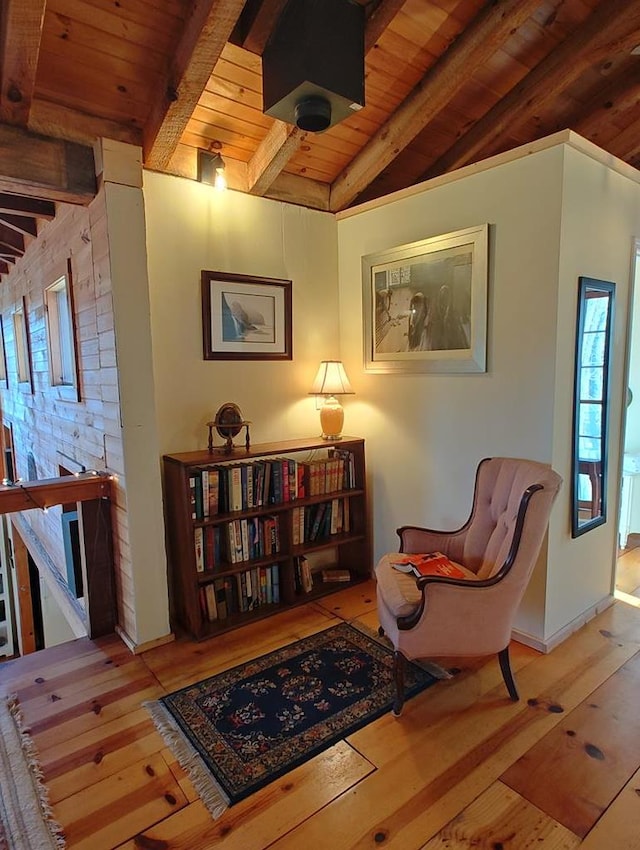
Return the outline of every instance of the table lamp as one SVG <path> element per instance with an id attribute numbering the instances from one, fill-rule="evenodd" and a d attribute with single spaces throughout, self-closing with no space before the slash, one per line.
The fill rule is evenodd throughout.
<path id="1" fill-rule="evenodd" d="M 325 396 L 325 401 L 320 410 L 320 419 L 322 430 L 322 439 L 329 440 L 340 440 L 344 419 L 344 411 L 340 402 L 335 396 L 341 394 L 355 394 L 348 379 L 342 362 L 338 360 L 326 360 L 321 363 L 309 394 L 317 396 L 321 395 Z"/>

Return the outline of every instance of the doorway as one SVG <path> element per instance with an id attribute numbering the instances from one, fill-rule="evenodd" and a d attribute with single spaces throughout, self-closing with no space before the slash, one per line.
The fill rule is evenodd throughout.
<path id="1" fill-rule="evenodd" d="M 629 313 L 628 335 L 629 343 L 628 385 L 625 411 L 623 457 L 619 522 L 618 551 L 615 586 L 616 595 L 622 597 L 632 597 L 640 603 L 640 240 L 636 240 L 633 269 L 632 301 Z"/>

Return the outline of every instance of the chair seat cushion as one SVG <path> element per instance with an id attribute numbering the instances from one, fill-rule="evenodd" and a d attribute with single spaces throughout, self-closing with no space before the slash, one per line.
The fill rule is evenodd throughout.
<path id="1" fill-rule="evenodd" d="M 404 617 L 410 615 L 419 607 L 422 596 L 421 592 L 418 588 L 416 577 L 398 570 L 391 565 L 398 553 L 388 553 L 381 558 L 375 568 L 375 575 L 377 583 L 377 592 L 381 596 L 390 612 L 396 617 Z M 477 581 L 479 576 L 458 563 L 454 562 L 464 574 L 465 579 Z"/>

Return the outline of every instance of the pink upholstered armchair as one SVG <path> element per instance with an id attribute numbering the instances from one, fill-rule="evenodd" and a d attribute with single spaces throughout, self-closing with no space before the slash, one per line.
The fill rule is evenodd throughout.
<path id="1" fill-rule="evenodd" d="M 387 635 L 395 649 L 396 698 L 392 712 L 399 716 L 404 702 L 404 668 L 406 659 L 498 654 L 501 671 L 511 699 L 517 701 L 519 697 L 510 667 L 509 648 L 513 620 L 535 565 L 548 525 L 551 509 L 562 482 L 561 477 L 547 465 L 529 460 L 509 458 L 487 458 L 478 465 L 472 511 L 465 525 L 456 531 L 446 533 L 407 525 L 397 530 L 401 540 L 400 552 L 425 553 L 440 551 L 459 566 L 464 574 L 463 578 L 424 576 L 417 578 L 400 572 L 391 566 L 392 555 L 383 556 L 376 567 L 378 610 L 381 632 Z"/>

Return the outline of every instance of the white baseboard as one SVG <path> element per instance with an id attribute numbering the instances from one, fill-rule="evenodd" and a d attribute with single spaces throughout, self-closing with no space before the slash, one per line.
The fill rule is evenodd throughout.
<path id="1" fill-rule="evenodd" d="M 134 655 L 140 654 L 146 651 L 171 642 L 175 641 L 175 636 L 172 632 L 165 636 L 140 644 L 136 644 L 124 630 L 120 626 L 116 625 L 115 630 L 116 633 Z"/>
<path id="2" fill-rule="evenodd" d="M 611 595 L 604 598 L 599 602 L 592 606 L 569 623 L 560 629 L 548 638 L 543 640 L 515 629 L 512 632 L 512 638 L 517 641 L 546 654 L 550 652 L 557 646 L 592 619 L 612 605 L 615 601 L 615 597 Z"/>

